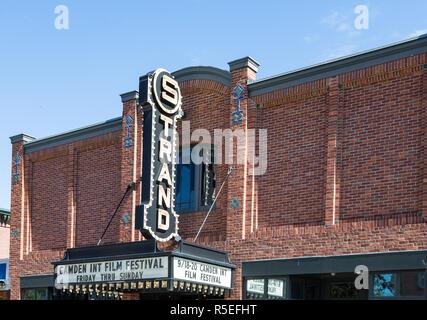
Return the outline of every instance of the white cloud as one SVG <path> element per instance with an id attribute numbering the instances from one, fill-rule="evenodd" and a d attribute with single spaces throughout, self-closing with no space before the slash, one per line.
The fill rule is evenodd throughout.
<path id="1" fill-rule="evenodd" d="M 409 34 L 408 35 L 409 39 L 410 38 L 418 37 L 422 35 L 427 34 L 427 29 L 419 29 Z"/>
<path id="2" fill-rule="evenodd" d="M 321 20 L 321 23 L 326 25 L 338 32 L 346 32 L 350 30 L 351 28 L 348 18 L 337 11 L 333 11 L 331 14 L 325 17 Z"/>

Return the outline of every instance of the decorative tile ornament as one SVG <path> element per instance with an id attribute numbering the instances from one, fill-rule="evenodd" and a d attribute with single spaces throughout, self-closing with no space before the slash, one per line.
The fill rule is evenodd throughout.
<path id="1" fill-rule="evenodd" d="M 243 99 L 245 90 L 243 86 L 239 83 L 238 82 L 232 92 L 233 98 L 236 102 L 236 109 L 237 110 L 232 113 L 232 123 L 235 125 L 242 123 L 243 121 L 244 115 L 243 117 L 243 112 L 240 107 L 241 100 Z"/>
<path id="2" fill-rule="evenodd" d="M 240 201 L 236 198 L 234 198 L 231 202 L 231 208 L 236 209 L 240 206 Z"/>
<path id="3" fill-rule="evenodd" d="M 16 153 L 14 160 L 14 169 L 13 180 L 13 184 L 15 184 L 19 182 L 20 178 L 19 170 L 19 166 L 21 162 L 21 157 L 19 153 Z"/>
<path id="4" fill-rule="evenodd" d="M 122 220 L 124 224 L 128 224 L 130 221 L 130 217 L 128 213 L 127 213 L 123 215 Z"/>
<path id="5" fill-rule="evenodd" d="M 12 237 L 15 239 L 17 239 L 19 236 L 19 230 L 15 229 L 11 232 Z"/>
<path id="6" fill-rule="evenodd" d="M 133 140 L 131 136 L 131 130 L 133 127 L 133 122 L 134 120 L 132 116 L 128 115 L 126 118 L 126 125 L 125 123 L 127 133 L 124 141 L 125 147 L 125 148 L 129 148 L 133 146 Z"/>

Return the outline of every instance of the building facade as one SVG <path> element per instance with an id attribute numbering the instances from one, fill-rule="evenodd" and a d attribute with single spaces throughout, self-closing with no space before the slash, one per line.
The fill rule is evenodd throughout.
<path id="1" fill-rule="evenodd" d="M 225 252 L 233 266 L 233 287 L 228 298 L 240 299 L 426 299 L 425 278 L 427 255 L 427 159 L 426 155 L 427 101 L 427 37 L 416 39 L 257 81 L 258 63 L 249 57 L 229 62 L 229 70 L 206 67 L 190 67 L 172 73 L 181 88 L 184 117 L 177 127 L 180 134 L 190 123 L 192 132 L 202 128 L 213 136 L 216 130 L 256 130 L 258 143 L 261 132 L 267 132 L 267 140 L 257 144 L 256 150 L 266 150 L 268 166 L 263 174 L 252 174 L 257 164 L 251 161 L 247 143 L 234 144 L 231 153 L 236 160 L 240 151 L 245 160 L 232 164 L 233 172 L 229 175 L 230 164 L 178 164 L 176 210 L 179 215 L 179 236 L 189 244 L 193 242 Z M 24 134 L 12 136 L 12 207 L 10 259 L 11 299 L 51 298 L 55 296 L 52 262 L 60 261 L 66 252 L 96 246 L 120 200 L 126 195 L 103 239 L 102 245 L 126 245 L 145 240 L 136 228 L 136 207 L 140 204 L 143 149 L 143 113 L 138 104 L 139 92 L 132 91 L 122 95 L 121 117 L 84 128 L 43 139 L 36 139 Z M 369 288 L 355 288 L 357 266 L 368 272 Z M 225 146 L 211 142 L 213 153 L 226 153 Z M 216 196 L 217 200 L 199 236 L 195 239 Z M 180 139 L 181 150 L 192 147 L 193 142 Z M 142 298 L 136 287 L 129 298 Z M 127 195 L 126 191 L 131 183 L 136 183 Z"/>
<path id="2" fill-rule="evenodd" d="M 10 211 L 0 208 L 0 300 L 5 300 L 9 299 L 10 292 L 9 272 L 9 259 L 10 237 Z"/>

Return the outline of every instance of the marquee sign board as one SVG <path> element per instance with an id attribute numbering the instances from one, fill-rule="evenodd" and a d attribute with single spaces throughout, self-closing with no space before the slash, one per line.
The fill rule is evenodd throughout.
<path id="1" fill-rule="evenodd" d="M 168 257 L 154 257 L 152 258 L 130 259 L 124 260 L 106 261 L 87 263 L 82 263 L 63 265 L 59 265 L 55 267 L 55 288 L 60 289 L 70 284 L 88 284 L 105 282 L 106 283 L 112 283 L 130 281 L 137 281 L 149 279 L 158 279 L 167 278 L 169 274 Z"/>
<path id="2" fill-rule="evenodd" d="M 181 101 L 181 93 L 178 83 L 169 72 L 163 69 L 158 69 L 140 78 L 139 91 L 139 102 L 144 112 L 143 145 L 142 200 L 142 205 L 137 208 L 137 219 L 136 226 L 146 238 L 154 238 L 158 241 L 165 242 L 170 240 L 178 235 L 178 216 L 175 211 L 175 192 L 177 121 L 182 116 Z"/>
<path id="3" fill-rule="evenodd" d="M 150 281 L 175 281 L 225 289 L 232 289 L 232 268 L 218 265 L 175 256 L 154 256 L 152 257 L 131 258 L 116 260 L 105 260 L 86 262 L 82 261 L 74 263 L 61 263 L 55 266 L 55 288 L 59 290 L 69 289 L 70 285 L 114 284 L 115 285 L 127 283 L 139 283 L 147 280 Z"/>
<path id="4" fill-rule="evenodd" d="M 215 265 L 210 264 L 182 258 L 178 257 L 174 257 L 173 262 L 174 278 L 177 279 L 196 283 L 200 284 L 209 285 L 217 287 L 221 287 L 227 289 L 232 289 L 232 269 Z"/>

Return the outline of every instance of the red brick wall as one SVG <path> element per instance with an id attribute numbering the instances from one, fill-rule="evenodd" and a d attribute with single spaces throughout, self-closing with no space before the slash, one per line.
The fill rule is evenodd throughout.
<path id="1" fill-rule="evenodd" d="M 118 133 L 114 133 L 70 144 L 31 153 L 25 156 L 25 165 L 22 169 L 20 182 L 12 185 L 12 207 L 11 231 L 17 231 L 17 237 L 11 237 L 10 271 L 12 299 L 19 299 L 20 294 L 19 276 L 52 274 L 53 270 L 51 262 L 63 258 L 64 248 L 81 245 L 92 245 L 97 243 L 117 204 L 120 196 L 120 149 Z M 104 243 L 119 241 L 119 235 L 116 220 L 105 237 Z M 18 151 L 22 153 L 22 144 L 18 143 L 13 146 L 13 154 Z"/>
<path id="2" fill-rule="evenodd" d="M 67 164 L 65 155 L 58 157 L 37 161 L 32 164 L 32 175 L 30 178 L 31 197 L 30 195 L 31 227 L 31 236 L 32 250 L 36 251 L 56 249 L 65 249 L 67 245 L 67 190 L 66 167 Z"/>
<path id="3" fill-rule="evenodd" d="M 109 221 L 120 199 L 120 149 L 119 143 L 85 151 L 79 152 L 77 158 L 78 163 L 77 168 L 77 172 L 76 217 L 76 247 L 96 245 Z M 105 238 L 104 243 L 119 241 L 118 224 L 116 220 L 108 230 Z"/>
<path id="4" fill-rule="evenodd" d="M 232 299 L 242 299 L 242 285 L 241 266 L 242 261 L 248 261 L 258 259 L 268 259 L 287 258 L 307 256 L 323 256 L 345 254 L 414 250 L 425 250 L 427 246 L 427 231 L 425 219 L 412 217 L 401 217 L 400 219 L 392 218 L 378 222 L 362 222 L 337 225 L 327 228 L 323 226 L 296 227 L 290 226 L 275 228 L 260 229 L 257 233 L 244 240 L 235 240 L 223 242 L 203 242 L 205 244 L 228 252 L 231 260 L 237 267 L 235 278 L 235 288 L 232 292 Z"/>
<path id="5" fill-rule="evenodd" d="M 190 80 L 180 84 L 183 96 L 183 109 L 185 116 L 182 121 L 190 121 L 191 129 L 192 132 L 197 129 L 207 129 L 213 138 L 214 129 L 225 129 L 230 127 L 229 102 L 229 89 L 225 86 L 211 81 L 203 80 Z M 227 205 L 227 185 L 225 185 L 223 192 L 220 196 L 213 211 L 206 223 L 201 235 L 203 237 L 209 237 L 212 239 L 225 239 L 225 232 L 226 224 L 222 222 L 225 220 Z M 194 213 L 184 214 L 180 215 L 179 232 L 183 238 L 195 237 L 205 218 L 207 212 L 198 212 Z M 227 165 L 216 165 L 214 168 L 216 176 L 217 186 L 219 188 L 225 178 L 227 171 Z M 179 122 L 178 128 L 178 132 L 182 134 L 182 122 Z M 180 136 L 181 145 L 185 143 Z"/>
<path id="6" fill-rule="evenodd" d="M 404 213 L 412 213 L 423 210 L 419 205 L 419 197 L 422 190 L 422 174 L 423 158 L 421 140 L 423 132 L 421 98 L 421 74 L 415 74 L 392 79 L 365 86 L 345 89 L 343 112 L 342 154 L 341 219 L 359 218 L 363 217 Z"/>
<path id="7" fill-rule="evenodd" d="M 268 169 L 265 175 L 260 176 L 258 180 L 260 193 L 258 198 L 259 212 L 259 227 L 265 227 L 273 223 L 277 226 L 292 224 L 319 224 L 323 223 L 326 144 L 326 135 L 327 115 L 326 96 L 322 95 L 301 101 L 286 103 L 271 107 L 267 106 L 259 117 L 259 128 L 268 129 Z"/>
<path id="8" fill-rule="evenodd" d="M 228 251 L 237 268 L 233 298 L 241 297 L 241 262 L 245 260 L 292 257 L 308 255 L 325 255 L 423 249 L 427 249 L 426 216 L 427 193 L 425 163 L 427 70 L 421 67 L 427 62 L 427 54 L 415 57 L 258 96 L 242 102 L 247 117 L 241 127 L 268 129 L 268 169 L 265 175 L 253 179 L 245 174 L 245 165 L 239 166 L 224 190 L 202 233 L 201 242 Z M 133 174 L 131 166 L 136 162 L 138 174 L 141 152 L 138 148 L 126 151 L 122 147 L 124 131 L 70 145 L 35 153 L 25 159 L 25 179 L 12 186 L 12 230 L 19 230 L 18 238 L 12 238 L 10 267 L 13 300 L 19 297 L 19 276 L 26 274 L 52 273 L 51 261 L 61 258 L 63 250 L 55 250 L 58 246 L 78 246 L 95 244 Z M 229 128 L 233 106 L 229 88 L 207 80 L 192 80 L 181 83 L 186 120 L 191 120 L 192 130 L 203 128 L 208 130 Z M 132 208 L 132 200 L 126 200 L 104 242 L 129 241 L 132 237 L 131 226 L 123 226 L 121 217 Z M 180 234 L 187 240 L 193 239 L 206 214 L 199 212 L 180 216 Z M 67 223 L 57 221 L 53 228 L 62 228 L 66 236 L 55 234 L 55 229 L 49 228 L 51 221 L 36 221 L 44 209 L 49 219 L 62 217 Z M 256 77 L 249 69 L 233 73 L 233 82 Z M 224 181 L 227 165 L 217 166 L 217 188 Z M 241 201 L 241 207 L 231 210 L 230 203 L 235 197 Z M 126 113 L 135 112 L 135 105 L 126 103 Z M 52 196 L 50 200 L 41 194 L 44 188 Z M 14 144 L 13 153 L 22 149 L 22 144 Z M 255 111 L 255 103 L 262 103 L 263 109 Z M 59 179 L 58 190 L 54 188 L 53 179 Z M 67 190 L 67 198 L 60 194 L 60 190 Z M 252 223 L 256 210 L 257 227 Z M 138 113 L 138 124 L 142 123 L 142 114 Z M 58 206 L 65 206 L 66 210 L 55 211 Z M 140 197 L 137 189 L 136 203 Z M 72 220 L 77 221 L 73 230 Z M 136 241 L 141 237 L 133 235 Z"/>

